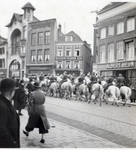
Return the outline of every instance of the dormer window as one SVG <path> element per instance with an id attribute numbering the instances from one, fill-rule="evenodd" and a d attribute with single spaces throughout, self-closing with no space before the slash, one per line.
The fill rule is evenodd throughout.
<path id="1" fill-rule="evenodd" d="M 30 9 L 27 9 L 27 13 L 30 13 Z"/>
<path id="2" fill-rule="evenodd" d="M 68 34 L 65 38 L 65 41 L 73 41 L 73 36 L 69 35 Z"/>

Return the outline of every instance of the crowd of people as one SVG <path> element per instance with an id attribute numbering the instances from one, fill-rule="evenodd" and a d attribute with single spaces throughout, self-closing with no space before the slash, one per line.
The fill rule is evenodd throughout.
<path id="1" fill-rule="evenodd" d="M 60 74 L 55 74 L 44 76 L 44 74 L 40 74 L 39 76 L 26 78 L 25 77 L 21 80 L 19 79 L 7 78 L 2 80 L 1 82 L 0 91 L 1 91 L 0 98 L 0 133 L 0 148 L 19 148 L 20 146 L 20 125 L 19 116 L 23 115 L 21 110 L 27 107 L 28 113 L 28 121 L 26 126 L 23 132 L 26 136 L 29 136 L 30 132 L 34 130 L 34 128 L 38 128 L 39 130 L 39 134 L 41 134 L 41 138 L 40 142 L 43 143 L 45 142 L 44 138 L 45 134 L 49 132 L 50 126 L 48 121 L 44 104 L 46 99 L 45 94 L 45 89 L 43 88 L 43 84 L 47 84 L 46 88 L 49 88 L 52 83 L 57 82 L 59 83 L 59 88 L 63 83 L 68 81 L 68 80 L 72 83 L 70 84 L 75 84 L 75 90 L 72 92 L 75 94 L 78 88 L 82 83 L 87 84 L 88 88 L 91 89 L 92 85 L 96 83 L 102 84 L 102 81 L 106 81 L 107 84 L 104 88 L 105 91 L 110 85 L 114 85 L 118 87 L 119 88 L 124 85 L 130 87 L 132 91 L 131 100 L 135 100 L 136 96 L 136 80 L 132 84 L 125 79 L 121 74 L 116 78 L 112 76 L 110 77 L 100 76 L 94 73 L 89 73 L 85 75 L 81 73 L 78 77 L 76 74 L 69 74 L 65 71 L 63 74 L 59 75 Z M 86 83 L 88 82 L 84 79 L 87 77 L 92 82 Z"/>

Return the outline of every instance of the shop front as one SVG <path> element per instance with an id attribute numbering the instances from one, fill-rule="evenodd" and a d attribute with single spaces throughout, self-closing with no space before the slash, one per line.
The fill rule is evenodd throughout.
<path id="1" fill-rule="evenodd" d="M 125 80 L 130 80 L 132 83 L 136 77 L 136 61 L 128 61 L 126 62 L 117 62 L 113 63 L 101 64 L 98 65 L 98 68 L 100 75 L 103 75 L 107 77 L 110 76 L 118 77 L 119 74 L 123 74 L 121 75 L 123 76 L 127 79 Z"/>

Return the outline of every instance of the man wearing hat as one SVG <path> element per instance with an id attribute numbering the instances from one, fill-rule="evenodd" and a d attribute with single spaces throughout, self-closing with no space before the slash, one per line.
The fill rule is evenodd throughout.
<path id="1" fill-rule="evenodd" d="M 15 86 L 15 81 L 14 79 L 6 78 L 1 81 L 1 85 L 0 104 L 0 148 L 20 148 L 20 133 L 19 135 L 20 129 L 20 122 L 19 117 L 14 107 L 11 103 L 11 101 L 14 95 L 16 87 Z"/>

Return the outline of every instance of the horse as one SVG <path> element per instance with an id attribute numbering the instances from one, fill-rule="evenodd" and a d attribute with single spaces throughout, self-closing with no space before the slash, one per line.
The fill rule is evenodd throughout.
<path id="1" fill-rule="evenodd" d="M 77 88 L 76 93 L 76 100 L 81 100 L 81 102 L 83 98 L 82 95 L 86 96 L 85 97 L 85 100 L 83 101 L 87 101 L 88 100 L 89 90 L 87 86 L 88 85 L 85 85 L 84 83 L 82 84 Z"/>
<path id="2" fill-rule="evenodd" d="M 57 82 L 53 82 L 53 84 L 52 82 L 49 88 L 49 95 L 52 96 L 56 95 L 57 98 L 59 96 L 57 96 L 59 92 L 59 84 Z"/>
<path id="3" fill-rule="evenodd" d="M 91 99 L 88 100 L 88 103 L 92 102 L 91 101 L 92 99 L 95 105 L 96 103 L 96 101 L 99 100 L 100 102 L 100 106 L 101 106 L 103 95 L 104 94 L 102 85 L 98 83 L 94 83 L 91 88 L 91 92 L 90 90 L 91 94 L 90 92 L 91 96 Z"/>
<path id="4" fill-rule="evenodd" d="M 107 90 L 105 92 L 105 97 L 104 98 L 106 102 L 107 105 L 108 103 L 108 98 L 113 98 L 113 100 L 112 104 L 113 106 L 114 102 L 118 105 L 116 106 L 120 106 L 118 104 L 118 100 L 120 96 L 120 89 L 117 87 L 113 85 L 109 86 Z"/>
<path id="5" fill-rule="evenodd" d="M 122 98 L 123 100 L 124 98 L 124 103 L 123 105 L 124 107 L 127 101 L 129 104 L 129 108 L 130 106 L 130 97 L 132 93 L 131 88 L 130 88 L 126 86 L 121 86 L 120 89 L 120 95 Z"/>
<path id="6" fill-rule="evenodd" d="M 65 95 L 67 100 L 68 98 L 70 100 L 71 99 L 72 87 L 71 89 L 72 85 L 70 82 L 65 82 L 61 84 L 59 94 L 60 94 L 60 98 L 63 98 Z"/>

